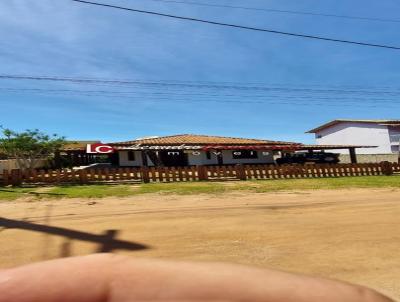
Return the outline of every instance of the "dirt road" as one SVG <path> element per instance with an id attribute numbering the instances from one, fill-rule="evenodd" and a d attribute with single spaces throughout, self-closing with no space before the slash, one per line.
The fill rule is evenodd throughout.
<path id="1" fill-rule="evenodd" d="M 208 261 L 222 261 L 254 265 L 341 279 L 373 287 L 395 298 L 400 298 L 400 190 L 383 189 L 379 190 L 354 189 L 348 190 L 288 192 L 274 193 L 233 193 L 218 195 L 179 196 L 173 195 L 142 195 L 121 199 L 78 200 L 80 199 L 28 201 L 0 201 L 0 269 L 46 259 L 92 253 L 97 251 L 112 252 L 138 257 L 154 257 Z"/>

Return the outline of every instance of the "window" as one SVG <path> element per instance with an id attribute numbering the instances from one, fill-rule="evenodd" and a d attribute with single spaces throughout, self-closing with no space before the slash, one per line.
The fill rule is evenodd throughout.
<path id="1" fill-rule="evenodd" d="M 233 151 L 232 153 L 233 159 L 251 159 L 258 158 L 258 154 L 257 151 L 249 150 L 241 150 L 239 151 Z"/>
<path id="2" fill-rule="evenodd" d="M 207 160 L 210 160 L 211 158 L 211 152 L 210 151 L 206 151 L 206 156 Z"/>
<path id="3" fill-rule="evenodd" d="M 133 151 L 129 151 L 127 152 L 128 160 L 129 161 L 135 161 L 135 152 Z"/>
<path id="4" fill-rule="evenodd" d="M 390 134 L 390 141 L 395 143 L 399 143 L 400 141 L 400 134 L 396 133 L 392 134 Z"/>
<path id="5" fill-rule="evenodd" d="M 316 138 L 318 139 L 322 138 L 322 135 L 320 134 L 316 134 Z"/>

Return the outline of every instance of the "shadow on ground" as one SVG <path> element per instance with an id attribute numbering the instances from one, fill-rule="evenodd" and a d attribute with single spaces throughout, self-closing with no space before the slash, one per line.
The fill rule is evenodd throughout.
<path id="1" fill-rule="evenodd" d="M 115 250 L 125 250 L 136 251 L 150 248 L 148 246 L 130 241 L 120 240 L 116 238 L 119 232 L 118 230 L 107 230 L 102 234 L 96 234 L 74 230 L 66 228 L 45 225 L 24 221 L 16 220 L 0 217 L 0 227 L 7 229 L 19 229 L 38 232 L 50 235 L 64 236 L 66 240 L 62 245 L 60 255 L 65 257 L 70 255 L 71 240 L 79 240 L 98 244 L 96 252 L 111 252 Z"/>

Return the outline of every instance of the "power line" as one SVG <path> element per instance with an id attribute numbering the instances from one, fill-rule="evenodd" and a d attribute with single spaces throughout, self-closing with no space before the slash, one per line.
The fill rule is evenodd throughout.
<path id="1" fill-rule="evenodd" d="M 333 96 L 327 97 L 324 95 L 304 95 L 296 94 L 295 96 L 279 94 L 257 94 L 253 95 L 249 94 L 245 95 L 241 94 L 211 93 L 200 93 L 192 92 L 188 93 L 184 90 L 180 91 L 166 92 L 165 91 L 159 92 L 151 90 L 150 92 L 142 91 L 124 91 L 102 90 L 87 90 L 65 89 L 32 88 L 26 88 L 16 87 L 12 88 L 8 87 L 0 87 L 0 91 L 21 92 L 39 92 L 62 93 L 94 93 L 108 95 L 121 95 L 158 96 L 173 96 L 196 97 L 229 97 L 252 98 L 254 99 L 270 97 L 278 98 L 282 97 L 294 99 L 300 99 L 311 100 L 315 99 L 322 100 L 334 100 L 338 102 L 342 101 L 344 102 L 357 100 L 380 101 L 392 101 L 392 99 L 377 98 L 373 99 L 368 96 L 368 98 L 364 98 L 349 96 L 342 97 Z"/>
<path id="2" fill-rule="evenodd" d="M 71 1 L 78 2 L 98 6 L 136 12 L 139 13 L 154 15 L 182 20 L 190 21 L 209 24 L 228 27 L 262 32 L 266 32 L 276 34 L 290 36 L 319 40 L 341 43 L 351 44 L 363 46 L 383 48 L 390 49 L 400 50 L 400 47 L 388 45 L 380 44 L 374 44 L 370 43 L 339 39 L 331 38 L 327 37 L 304 34 L 300 34 L 288 32 L 267 29 L 233 24 L 214 21 L 202 19 L 174 15 L 161 13 L 152 11 L 142 10 L 124 7 L 94 2 L 79 0 L 73 0 Z"/>
<path id="3" fill-rule="evenodd" d="M 311 102 L 302 100 L 299 102 L 287 97 L 278 96 L 274 99 L 265 98 L 265 99 L 254 101 L 235 100 L 207 99 L 208 98 L 195 99 L 179 98 L 175 97 L 172 99 L 166 96 L 161 97 L 157 96 L 144 97 L 142 96 L 128 96 L 100 94 L 91 91 L 85 92 L 84 91 L 78 92 L 70 91 L 70 93 L 65 93 L 69 91 L 48 91 L 45 90 L 41 91 L 30 91 L 48 96 L 49 94 L 84 97 L 93 97 L 112 98 L 113 102 L 116 99 L 127 99 L 133 102 L 142 102 L 147 101 L 160 103 L 171 102 L 176 102 L 186 104 L 193 104 L 205 102 L 238 104 L 253 105 L 255 104 L 282 105 L 298 106 L 296 107 L 312 106 L 345 107 L 354 108 L 355 105 L 359 105 L 352 102 L 343 103 L 333 102 L 327 103 L 319 99 L 315 99 L 316 102 Z M 365 103 L 361 105 L 362 107 L 377 108 L 380 106 L 379 102 L 374 101 L 373 103 Z M 9 93 L 26 93 L 26 91 L 20 90 L 16 90 L 14 91 L 10 90 Z M 397 108 L 396 104 L 388 104 L 383 102 L 386 107 Z"/>
<path id="4" fill-rule="evenodd" d="M 254 95 L 250 94 L 245 95 L 241 94 L 209 93 L 210 92 L 200 93 L 192 92 L 188 93 L 184 90 L 171 92 L 165 91 L 158 92 L 152 90 L 146 91 L 129 90 L 131 91 L 93 90 L 57 89 L 41 88 L 26 88 L 16 87 L 12 88 L 4 87 L 0 87 L 0 92 L 3 91 L 7 93 L 36 93 L 46 95 L 62 95 L 84 97 L 98 97 L 112 99 L 129 99 L 129 101 L 142 102 L 150 101 L 151 102 L 161 102 L 159 101 L 185 103 L 207 102 L 224 103 L 245 104 L 249 105 L 254 104 L 268 104 L 302 106 L 324 105 L 332 107 L 345 106 L 354 108 L 354 106 L 371 107 L 379 107 L 379 105 L 390 106 L 396 108 L 400 105 L 389 98 L 376 96 L 372 98 L 368 95 L 363 95 L 359 93 L 354 96 L 353 95 L 339 96 L 335 94 L 334 96 L 323 94 L 298 94 L 294 95 L 278 93 L 270 94 L 258 94 Z"/>
<path id="5" fill-rule="evenodd" d="M 164 92 L 166 88 L 178 90 L 187 89 L 215 90 L 218 91 L 242 91 L 249 92 L 253 91 L 262 92 L 282 92 L 303 93 L 324 93 L 347 94 L 362 94 L 399 96 L 400 92 L 399 88 L 383 89 L 385 88 L 377 89 L 362 88 L 357 89 L 345 87 L 321 88 L 313 88 L 278 86 L 273 86 L 258 84 L 239 82 L 241 83 L 211 82 L 193 82 L 167 81 L 152 81 L 138 80 L 116 79 L 93 78 L 75 77 L 49 76 L 23 75 L 0 74 L 0 80 L 35 81 L 56 82 L 69 82 L 75 84 L 87 84 L 92 85 L 103 84 L 111 86 L 124 87 L 140 87 L 143 89 L 151 88 L 152 89 L 162 89 Z"/>
<path id="6" fill-rule="evenodd" d="M 249 104 L 274 104 L 300 106 L 320 105 L 333 106 L 346 106 L 379 107 L 379 104 L 396 108 L 400 105 L 395 101 L 400 95 L 399 88 L 392 87 L 388 90 L 384 87 L 365 88 L 357 89 L 351 88 L 341 89 L 337 87 L 328 89 L 318 86 L 318 89 L 300 87 L 300 88 L 272 86 L 254 86 L 254 83 L 234 83 L 227 86 L 227 82 L 208 82 L 180 81 L 163 80 L 153 81 L 118 79 L 92 78 L 73 77 L 0 74 L 0 80 L 23 81 L 33 81 L 61 83 L 68 83 L 81 86 L 106 86 L 108 89 L 97 90 L 55 89 L 48 87 L 40 88 L 36 86 L 28 88 L 14 87 L 0 87 L 0 90 L 6 93 L 35 93 L 47 95 L 63 95 L 83 97 L 100 97 L 110 99 L 127 99 L 138 102 L 154 101 L 159 102 L 163 100 L 170 102 L 190 103 L 198 101 L 203 102 Z"/>
<path id="7" fill-rule="evenodd" d="M 265 8 L 250 7 L 230 5 L 220 4 L 215 4 L 196 2 L 188 1 L 166 0 L 146 0 L 148 1 L 168 3 L 182 4 L 209 7 L 227 8 L 247 10 L 256 11 L 260 11 L 276 13 L 292 14 L 299 15 L 303 15 L 318 16 L 335 18 L 350 19 L 369 21 L 384 22 L 400 23 L 400 20 L 396 19 L 390 19 L 369 17 L 355 16 L 345 15 L 331 14 L 311 12 L 302 11 L 286 10 L 279 9 Z"/>
<path id="8" fill-rule="evenodd" d="M 54 75 L 50 75 L 42 76 L 44 75 L 10 74 L 0 74 L 0 80 L 25 80 L 70 81 L 77 83 L 80 81 L 96 84 L 98 82 L 108 84 L 129 84 L 174 85 L 193 87 L 212 87 L 221 88 L 242 85 L 238 87 L 248 87 L 248 85 L 266 87 L 266 82 L 250 82 L 214 81 L 192 80 L 153 80 L 133 79 L 90 77 L 75 77 Z M 307 86 L 316 87 L 330 87 L 334 89 L 345 87 L 348 89 L 369 89 L 373 88 L 380 89 L 393 89 L 400 91 L 400 87 L 386 86 L 374 86 L 346 85 L 336 84 L 330 85 L 309 83 L 303 84 L 302 82 L 301 87 Z M 277 88 L 288 84 L 276 83 L 271 83 L 268 87 L 272 85 Z"/>

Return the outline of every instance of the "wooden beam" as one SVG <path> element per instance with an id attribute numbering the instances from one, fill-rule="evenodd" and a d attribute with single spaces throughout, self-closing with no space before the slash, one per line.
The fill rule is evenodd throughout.
<path id="1" fill-rule="evenodd" d="M 148 165 L 147 153 L 146 151 L 142 151 L 141 153 L 142 157 L 142 162 L 144 167 L 147 167 Z"/>
<path id="2" fill-rule="evenodd" d="M 349 147 L 350 159 L 352 164 L 356 164 L 357 163 L 357 159 L 356 152 L 354 147 L 350 148 Z"/>

